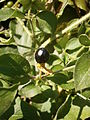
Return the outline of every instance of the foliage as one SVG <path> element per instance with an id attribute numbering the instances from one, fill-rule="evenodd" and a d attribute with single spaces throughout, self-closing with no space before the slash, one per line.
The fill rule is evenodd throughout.
<path id="1" fill-rule="evenodd" d="M 16 0 L 12 0 L 10 6 L 10 1 L 6 0 L 1 0 L 0 3 L 0 120 L 15 120 L 19 119 L 26 120 L 84 120 L 90 117 L 90 18 L 90 14 L 89 10 L 90 8 L 90 4 L 89 0 Z M 37 69 L 35 58 L 35 52 L 39 47 L 44 47 L 48 50 L 50 54 L 50 58 L 45 64 L 47 69 L 50 69 L 54 72 L 50 75 L 42 74 L 41 78 Z"/>

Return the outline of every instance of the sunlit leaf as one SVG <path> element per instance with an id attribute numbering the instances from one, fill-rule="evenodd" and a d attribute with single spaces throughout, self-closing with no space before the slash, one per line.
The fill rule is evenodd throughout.
<path id="1" fill-rule="evenodd" d="M 78 38 L 73 38 L 71 39 L 67 42 L 66 47 L 65 49 L 68 50 L 73 50 L 81 47 L 81 45 Z"/>
<path id="2" fill-rule="evenodd" d="M 24 18 L 23 12 L 22 14 L 20 11 L 9 8 L 2 8 L 4 9 L 0 9 L 0 21 L 4 21 L 10 18 L 21 17 L 19 18 Z"/>
<path id="3" fill-rule="evenodd" d="M 77 62 L 75 67 L 74 74 L 75 87 L 76 91 L 79 90 L 80 90 L 90 87 L 90 76 L 89 78 L 90 74 L 90 52 L 87 53 L 82 55 Z"/>
<path id="4" fill-rule="evenodd" d="M 75 97 L 71 104 L 71 105 L 70 109 L 68 113 L 64 118 L 65 120 L 72 119 L 72 120 L 83 119 L 84 120 L 84 119 L 89 117 L 90 113 L 90 104 L 88 100 L 88 102 L 77 96 L 78 97 Z"/>
<path id="5" fill-rule="evenodd" d="M 35 96 L 41 93 L 41 90 L 39 86 L 35 86 L 34 84 L 30 84 L 24 87 L 20 90 L 19 94 L 26 97 L 26 98 L 30 98 Z"/>

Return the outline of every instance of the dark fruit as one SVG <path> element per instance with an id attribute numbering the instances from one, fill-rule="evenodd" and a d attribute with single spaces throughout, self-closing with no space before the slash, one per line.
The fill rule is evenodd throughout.
<path id="1" fill-rule="evenodd" d="M 35 55 L 35 58 L 38 64 L 39 63 L 44 63 L 48 61 L 49 57 L 49 52 L 44 48 L 40 48 L 36 51 Z"/>

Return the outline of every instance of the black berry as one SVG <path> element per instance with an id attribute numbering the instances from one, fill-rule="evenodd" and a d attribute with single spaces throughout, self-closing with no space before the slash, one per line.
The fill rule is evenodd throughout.
<path id="1" fill-rule="evenodd" d="M 39 63 L 44 63 L 48 61 L 49 57 L 49 52 L 44 48 L 40 48 L 36 51 L 35 55 L 35 58 L 38 64 Z"/>

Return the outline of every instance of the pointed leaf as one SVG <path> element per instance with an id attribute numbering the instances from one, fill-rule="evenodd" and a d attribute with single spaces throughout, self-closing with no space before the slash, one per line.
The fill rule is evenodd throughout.
<path id="1" fill-rule="evenodd" d="M 90 52 L 83 54 L 78 60 L 75 67 L 74 74 L 74 79 L 75 83 L 74 81 L 76 91 L 79 90 L 80 90 L 90 87 Z"/>
<path id="2" fill-rule="evenodd" d="M 90 117 L 90 105 L 89 101 L 87 101 L 77 96 L 76 96 L 71 103 L 71 106 L 69 111 L 65 117 L 64 116 L 64 120 L 80 120 L 78 119 L 86 120 L 84 119 Z"/>
<path id="3" fill-rule="evenodd" d="M 17 92 L 17 89 L 18 85 L 15 85 L 9 88 L 0 88 L 0 116 L 9 108 L 14 99 Z"/>
<path id="4" fill-rule="evenodd" d="M 0 9 L 0 21 L 4 21 L 10 18 L 21 17 L 19 18 L 24 18 L 23 12 L 22 14 L 20 11 L 9 8 L 2 8 L 4 9 Z"/>
<path id="5" fill-rule="evenodd" d="M 30 120 L 41 120 L 39 118 L 37 109 L 33 106 L 22 100 L 18 97 L 16 100 L 16 103 L 14 107 L 15 113 L 11 116 L 9 120 L 15 120 L 19 119 Z"/>

